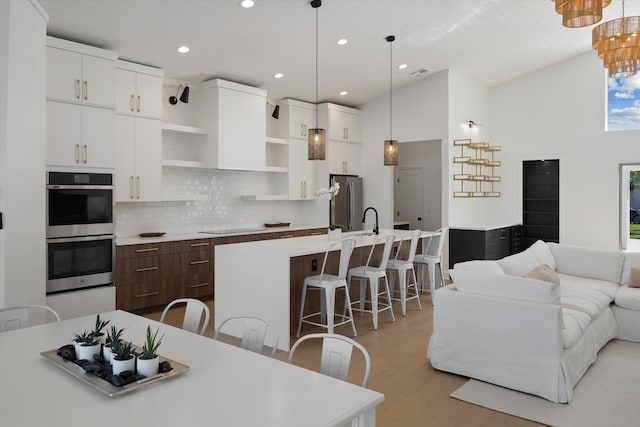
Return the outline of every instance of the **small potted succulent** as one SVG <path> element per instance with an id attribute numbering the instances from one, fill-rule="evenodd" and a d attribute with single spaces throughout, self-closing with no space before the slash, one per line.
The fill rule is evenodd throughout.
<path id="1" fill-rule="evenodd" d="M 74 340 L 75 344 L 76 359 L 80 360 L 82 359 L 86 360 L 93 361 L 93 355 L 100 355 L 100 344 L 92 332 L 85 331 L 79 334 L 75 334 Z"/>
<path id="2" fill-rule="evenodd" d="M 137 374 L 148 377 L 158 373 L 159 361 L 159 357 L 157 353 L 157 350 L 161 343 L 164 333 L 159 339 L 157 336 L 159 332 L 158 328 L 153 335 L 149 325 L 146 330 L 146 338 L 142 348 L 142 352 L 137 359 Z"/>
<path id="3" fill-rule="evenodd" d="M 126 342 L 122 340 L 112 343 L 111 349 L 112 355 L 111 362 L 113 375 L 118 375 L 123 372 L 128 371 L 135 371 L 135 357 L 132 350 L 132 342 Z"/>
<path id="4" fill-rule="evenodd" d="M 114 342 L 121 341 L 122 337 L 123 329 L 118 329 L 113 324 L 107 332 L 106 339 L 105 343 L 103 347 L 103 357 L 106 361 L 110 362 L 112 353 L 111 348 Z"/>
<path id="5" fill-rule="evenodd" d="M 95 325 L 93 331 L 91 332 L 96 338 L 100 343 L 104 343 L 104 338 L 105 334 L 101 331 L 109 324 L 109 320 L 104 321 L 101 319 L 99 313 L 96 317 Z"/>

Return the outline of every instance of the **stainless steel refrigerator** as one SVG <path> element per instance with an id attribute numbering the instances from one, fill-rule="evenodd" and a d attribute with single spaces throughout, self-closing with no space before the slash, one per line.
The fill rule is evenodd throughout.
<path id="1" fill-rule="evenodd" d="M 330 175 L 330 184 L 339 183 L 340 187 L 338 194 L 335 198 L 335 203 L 330 203 L 330 225 L 333 219 L 336 225 L 342 226 L 343 231 L 357 231 L 363 229 L 362 217 L 363 213 L 363 183 L 361 177 L 349 175 Z M 335 217 L 333 212 L 335 207 Z"/>

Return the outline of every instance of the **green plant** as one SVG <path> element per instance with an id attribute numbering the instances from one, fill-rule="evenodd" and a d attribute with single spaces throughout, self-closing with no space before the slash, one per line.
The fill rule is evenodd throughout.
<path id="1" fill-rule="evenodd" d="M 346 228 L 343 225 L 339 224 L 331 224 L 329 227 L 330 230 L 340 229 L 343 230 Z"/>
<path id="2" fill-rule="evenodd" d="M 115 325 L 112 325 L 110 329 L 110 330 L 107 331 L 107 334 L 105 342 L 107 345 L 111 345 L 116 342 L 121 341 L 122 335 L 124 329 L 120 329 L 118 330 Z"/>
<path id="3" fill-rule="evenodd" d="M 94 329 L 91 333 L 95 336 L 99 336 L 103 335 L 102 331 L 109 323 L 109 321 L 102 321 L 99 314 L 96 316 L 96 320 L 95 324 Z"/>
<path id="4" fill-rule="evenodd" d="M 88 332 L 86 330 L 79 334 L 75 334 L 73 341 L 77 343 L 82 346 L 92 346 L 98 344 L 98 340 L 97 339 L 93 334 L 92 332 Z"/>
<path id="5" fill-rule="evenodd" d="M 158 340 L 157 336 L 159 332 L 159 327 L 152 336 L 151 330 L 149 325 L 146 331 L 146 339 L 144 344 L 142 348 L 142 353 L 140 357 L 143 359 L 154 359 L 157 355 L 157 350 L 161 343 L 161 341 L 164 336 L 164 333 Z"/>
<path id="6" fill-rule="evenodd" d="M 132 342 L 127 342 L 120 340 L 112 343 L 111 350 L 114 358 L 118 360 L 129 360 L 132 356 Z"/>

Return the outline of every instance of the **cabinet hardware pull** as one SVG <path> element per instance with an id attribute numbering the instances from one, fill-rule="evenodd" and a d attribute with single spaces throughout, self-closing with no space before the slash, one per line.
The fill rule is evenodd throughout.
<path id="1" fill-rule="evenodd" d="M 209 242 L 205 242 L 201 243 L 194 243 L 190 244 L 190 247 L 195 247 L 208 246 L 209 244 Z"/>
<path id="2" fill-rule="evenodd" d="M 130 176 L 130 199 L 133 199 L 134 197 L 134 177 L 132 176 Z"/>
<path id="3" fill-rule="evenodd" d="M 149 252 L 154 251 L 158 251 L 159 249 L 158 247 L 154 247 L 152 248 L 136 249 L 135 251 L 136 253 Z"/>
<path id="4" fill-rule="evenodd" d="M 194 285 L 190 285 L 190 288 L 196 288 L 210 285 L 207 283 L 209 282 L 205 282 L 205 283 L 196 284 Z"/>
<path id="5" fill-rule="evenodd" d="M 209 260 L 200 260 L 198 261 L 191 261 L 190 264 L 193 265 L 204 264 L 209 263 Z"/>
<path id="6" fill-rule="evenodd" d="M 150 271 L 159 270 L 159 267 L 157 266 L 153 267 L 141 268 L 136 269 L 136 272 L 143 272 Z"/>
<path id="7" fill-rule="evenodd" d="M 279 237 L 282 239 L 287 238 L 291 238 L 295 236 L 292 234 L 286 234 L 288 235 L 283 235 Z"/>
<path id="8" fill-rule="evenodd" d="M 76 84 L 75 91 L 75 95 L 76 99 L 80 99 L 80 80 L 78 79 L 75 80 Z"/>
<path id="9" fill-rule="evenodd" d="M 307 198 L 307 183 L 306 181 L 302 182 L 304 183 L 304 198 Z"/>
<path id="10" fill-rule="evenodd" d="M 319 231 L 315 232 L 311 232 L 310 235 L 321 235 L 324 233 L 322 232 Z"/>
<path id="11" fill-rule="evenodd" d="M 157 295 L 160 293 L 156 291 L 157 292 L 151 292 L 138 295 L 136 295 L 136 298 L 140 298 L 145 297 Z"/>
<path id="12" fill-rule="evenodd" d="M 138 96 L 137 99 L 138 103 L 137 101 L 137 112 L 140 112 L 141 110 L 141 96 Z"/>
<path id="13" fill-rule="evenodd" d="M 302 180 L 300 183 L 300 192 L 301 198 L 304 198 L 304 183 Z"/>
<path id="14" fill-rule="evenodd" d="M 88 160 L 88 145 L 86 144 L 84 144 L 84 163 L 87 164 Z"/>
<path id="15" fill-rule="evenodd" d="M 130 111 L 133 112 L 134 112 L 134 96 L 135 95 L 131 94 L 130 99 Z"/>
<path id="16" fill-rule="evenodd" d="M 88 83 L 85 79 L 84 84 L 84 100 L 88 100 Z"/>
<path id="17" fill-rule="evenodd" d="M 139 199 L 140 197 L 140 178 L 138 175 L 137 178 L 136 199 Z"/>
<path id="18" fill-rule="evenodd" d="M 80 144 L 76 144 L 76 163 L 80 163 Z"/>

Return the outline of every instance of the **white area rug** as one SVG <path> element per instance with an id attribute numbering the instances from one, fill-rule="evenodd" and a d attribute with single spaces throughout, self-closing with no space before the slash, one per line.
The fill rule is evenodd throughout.
<path id="1" fill-rule="evenodd" d="M 450 395 L 455 398 L 494 410 L 556 427 L 633 427 L 640 426 L 640 344 L 618 340 L 613 340 L 600 351 L 597 360 L 588 370 L 574 389 L 573 400 L 568 404 L 557 404 L 538 397 L 504 388 L 472 379 Z"/>

